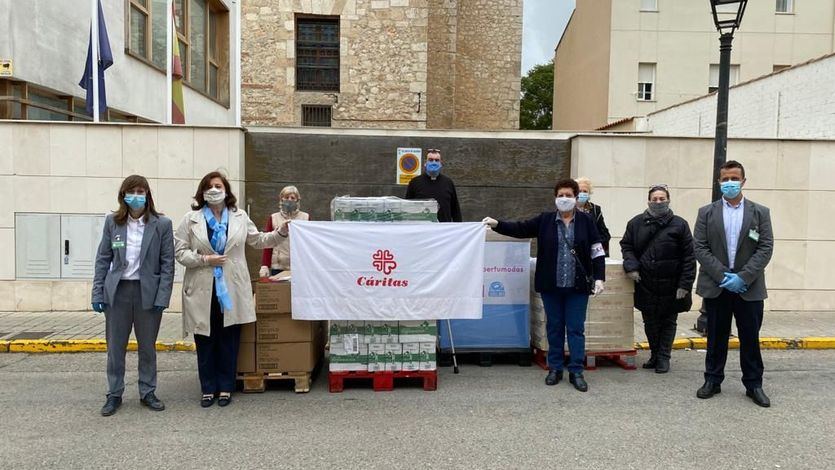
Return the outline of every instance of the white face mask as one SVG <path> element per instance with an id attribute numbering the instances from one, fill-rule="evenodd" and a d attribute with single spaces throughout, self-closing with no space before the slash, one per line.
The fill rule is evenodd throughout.
<path id="1" fill-rule="evenodd" d="M 575 209 L 576 203 L 576 199 L 571 197 L 556 197 L 555 201 L 557 209 L 561 212 L 569 212 Z"/>
<path id="2" fill-rule="evenodd" d="M 225 202 L 226 195 L 225 191 L 215 188 L 211 188 L 203 193 L 204 200 L 210 205 L 219 205 Z"/>

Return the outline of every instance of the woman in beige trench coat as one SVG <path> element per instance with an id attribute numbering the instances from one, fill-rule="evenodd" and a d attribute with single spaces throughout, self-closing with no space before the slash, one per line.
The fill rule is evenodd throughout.
<path id="1" fill-rule="evenodd" d="M 269 233 L 260 233 L 246 213 L 236 207 L 236 199 L 226 178 L 220 172 L 212 172 L 203 177 L 194 198 L 193 210 L 185 215 L 174 235 L 176 260 L 186 268 L 183 284 L 183 334 L 194 334 L 202 393 L 201 406 L 211 407 L 217 399 L 219 406 L 229 405 L 234 388 L 241 324 L 256 321 L 252 295 L 251 283 L 245 256 L 245 244 L 260 249 L 276 246 L 281 239 L 287 235 L 287 223 Z"/>

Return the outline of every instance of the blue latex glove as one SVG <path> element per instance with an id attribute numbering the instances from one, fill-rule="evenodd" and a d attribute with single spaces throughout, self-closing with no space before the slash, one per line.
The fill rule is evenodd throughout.
<path id="1" fill-rule="evenodd" d="M 106 310 L 107 304 L 94 302 L 93 304 L 92 302 L 92 309 L 97 313 L 102 313 Z"/>
<path id="2" fill-rule="evenodd" d="M 159 306 L 154 306 L 152 310 L 155 314 L 161 314 L 164 310 L 167 307 Z"/>
<path id="3" fill-rule="evenodd" d="M 722 283 L 718 286 L 732 292 L 740 294 L 747 291 L 748 287 L 739 275 L 735 273 L 726 273 Z"/>

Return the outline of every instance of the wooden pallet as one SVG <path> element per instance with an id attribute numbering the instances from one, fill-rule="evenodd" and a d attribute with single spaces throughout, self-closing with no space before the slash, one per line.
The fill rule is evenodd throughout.
<path id="1" fill-rule="evenodd" d="M 242 389 L 244 393 L 263 393 L 266 389 L 267 382 L 276 381 L 294 381 L 294 388 L 296 393 L 306 393 L 310 391 L 313 373 L 311 372 L 291 372 L 279 373 L 258 372 L 254 373 L 245 373 L 238 376 L 238 380 L 242 381 Z"/>
<path id="2" fill-rule="evenodd" d="M 597 352 L 593 351 L 587 351 L 584 361 L 584 370 L 596 370 L 598 366 L 598 361 L 610 362 L 626 370 L 636 370 L 637 350 Z M 533 347 L 533 362 L 543 369 L 548 370 L 547 361 L 547 351 Z"/>
<path id="3" fill-rule="evenodd" d="M 474 364 L 484 367 L 491 367 L 494 363 L 499 364 L 516 364 L 522 367 L 529 367 L 532 363 L 532 355 L 530 349 L 486 349 L 482 350 L 456 349 L 456 357 L 458 364 Z M 441 367 L 448 367 L 453 365 L 451 349 L 445 349 L 438 352 L 438 365 Z"/>
<path id="4" fill-rule="evenodd" d="M 357 371 L 333 371 L 329 373 L 329 389 L 331 393 L 341 393 L 344 389 L 345 381 L 371 381 L 372 388 L 375 392 L 384 391 L 390 391 L 394 390 L 395 380 L 402 379 L 420 379 L 423 383 L 423 389 L 426 391 L 435 391 L 437 388 L 437 371 L 381 371 L 377 372 Z"/>

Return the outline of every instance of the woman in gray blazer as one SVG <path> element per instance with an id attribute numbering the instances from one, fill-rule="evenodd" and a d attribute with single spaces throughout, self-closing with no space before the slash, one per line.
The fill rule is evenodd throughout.
<path id="1" fill-rule="evenodd" d="M 124 388 L 125 356 L 131 331 L 134 331 L 138 344 L 138 382 L 141 404 L 155 411 L 164 411 L 164 404 L 155 395 L 157 372 L 155 343 L 159 332 L 163 310 L 168 307 L 172 291 L 174 274 L 174 251 L 172 221 L 156 211 L 148 181 L 140 175 L 131 175 L 122 182 L 117 198 L 119 209 L 106 216 L 102 237 L 97 254 L 92 291 L 92 309 L 105 315 L 106 323 L 108 393 L 106 403 L 100 412 L 105 417 L 115 413 L 121 405 Z"/>

